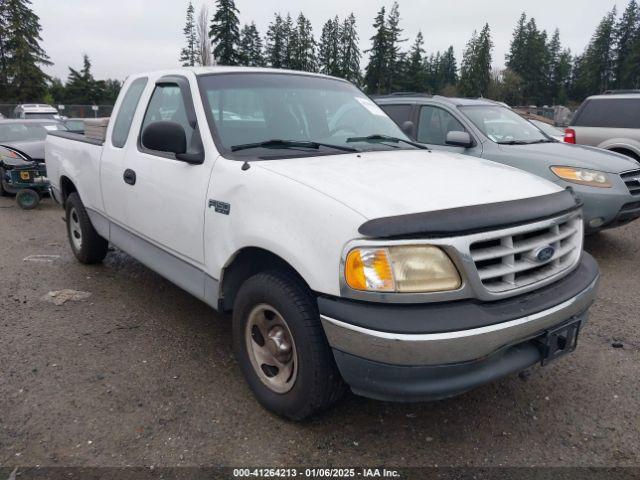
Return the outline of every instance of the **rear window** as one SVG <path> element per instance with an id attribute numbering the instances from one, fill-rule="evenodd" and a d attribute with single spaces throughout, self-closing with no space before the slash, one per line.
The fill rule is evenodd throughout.
<path id="1" fill-rule="evenodd" d="M 609 99 L 597 99 L 587 100 L 577 113 L 572 124 L 574 126 L 616 128 L 640 128 L 640 99 L 634 98 L 613 98 Z"/>

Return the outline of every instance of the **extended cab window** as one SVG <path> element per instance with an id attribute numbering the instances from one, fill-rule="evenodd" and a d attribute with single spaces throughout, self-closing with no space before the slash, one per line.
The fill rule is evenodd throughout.
<path id="1" fill-rule="evenodd" d="M 613 98 L 609 99 L 596 99 L 588 100 L 582 108 L 578 112 L 572 124 L 573 126 L 592 127 L 619 128 L 640 128 L 640 99 L 636 98 Z"/>
<path id="2" fill-rule="evenodd" d="M 417 137 L 418 142 L 435 145 L 446 145 L 446 137 L 448 132 L 455 131 L 466 131 L 463 125 L 451 114 L 444 109 L 432 106 L 422 106 L 420 112 L 419 125 Z"/>
<path id="3" fill-rule="evenodd" d="M 194 129 L 190 124 L 188 120 L 186 106 L 179 85 L 169 84 L 167 85 L 158 85 L 155 89 L 149 103 L 142 125 L 142 132 L 150 124 L 155 122 L 166 121 L 174 122 L 180 124 L 183 128 L 186 134 L 187 145 L 189 146 L 194 133 Z"/>
<path id="4" fill-rule="evenodd" d="M 142 94 L 147 83 L 147 78 L 139 78 L 133 82 L 126 93 L 119 110 L 116 118 L 112 135 L 112 145 L 118 148 L 123 148 L 126 143 L 137 107 Z"/>

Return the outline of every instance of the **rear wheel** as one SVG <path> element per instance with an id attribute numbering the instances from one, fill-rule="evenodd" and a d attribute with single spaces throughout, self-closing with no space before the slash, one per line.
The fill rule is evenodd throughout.
<path id="1" fill-rule="evenodd" d="M 84 264 L 92 264 L 99 263 L 105 258 L 108 251 L 108 242 L 97 233 L 91 222 L 84 206 L 77 193 L 73 192 L 68 197 L 65 204 L 66 214 L 67 231 L 70 245 L 74 254 L 79 261 Z"/>
<path id="2" fill-rule="evenodd" d="M 37 191 L 30 189 L 22 189 L 17 192 L 16 197 L 16 202 L 22 209 L 26 210 L 30 210 L 36 208 L 40 202 L 40 196 Z"/>
<path id="3" fill-rule="evenodd" d="M 249 386 L 261 404 L 278 415 L 295 420 L 300 420 L 329 407 L 339 399 L 345 389 L 320 323 L 316 300 L 305 286 L 291 275 L 276 271 L 256 274 L 246 281 L 240 289 L 235 301 L 233 317 L 233 334 L 234 352 Z"/>

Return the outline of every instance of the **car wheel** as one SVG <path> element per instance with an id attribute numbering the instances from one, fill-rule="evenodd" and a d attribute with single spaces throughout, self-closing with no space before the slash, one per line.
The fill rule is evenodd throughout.
<path id="1" fill-rule="evenodd" d="M 6 172 L 4 168 L 0 167 L 0 197 L 3 196 L 7 196 L 8 194 L 4 187 L 5 178 Z"/>
<path id="2" fill-rule="evenodd" d="M 40 202 L 40 198 L 39 194 L 35 190 L 29 189 L 22 189 L 17 192 L 16 197 L 16 202 L 21 209 L 27 210 L 31 210 L 37 207 Z"/>
<path id="3" fill-rule="evenodd" d="M 74 192 L 69 195 L 65 203 L 67 231 L 70 245 L 74 254 L 79 261 L 84 264 L 94 264 L 99 263 L 106 257 L 108 250 L 108 241 L 101 237 L 94 228 L 91 222 L 84 206 L 78 194 Z"/>
<path id="4" fill-rule="evenodd" d="M 263 406 L 277 414 L 293 420 L 301 420 L 329 407 L 339 399 L 346 389 L 339 373 L 322 328 L 315 298 L 302 283 L 291 275 L 275 271 L 256 274 L 243 284 L 235 300 L 233 316 L 233 335 L 234 351 L 242 371 L 252 391 Z"/>

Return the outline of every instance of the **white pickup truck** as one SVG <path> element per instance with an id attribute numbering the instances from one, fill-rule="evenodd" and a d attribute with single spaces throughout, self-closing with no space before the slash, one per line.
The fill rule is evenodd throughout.
<path id="1" fill-rule="evenodd" d="M 111 243 L 222 313 L 231 311 L 235 355 L 250 387 L 262 405 L 288 418 L 301 419 L 333 404 L 348 385 L 357 394 L 383 400 L 420 401 L 447 397 L 573 351 L 597 289 L 598 269 L 592 257 L 582 251 L 583 235 L 580 206 L 571 193 L 533 175 L 491 162 L 428 150 L 414 143 L 363 93 L 346 81 L 325 76 L 276 70 L 219 67 L 147 73 L 129 77 L 117 102 L 104 142 L 68 132 L 50 132 L 46 142 L 46 163 L 55 199 L 65 207 L 70 245 L 78 261 L 89 264 L 103 260 Z"/>

